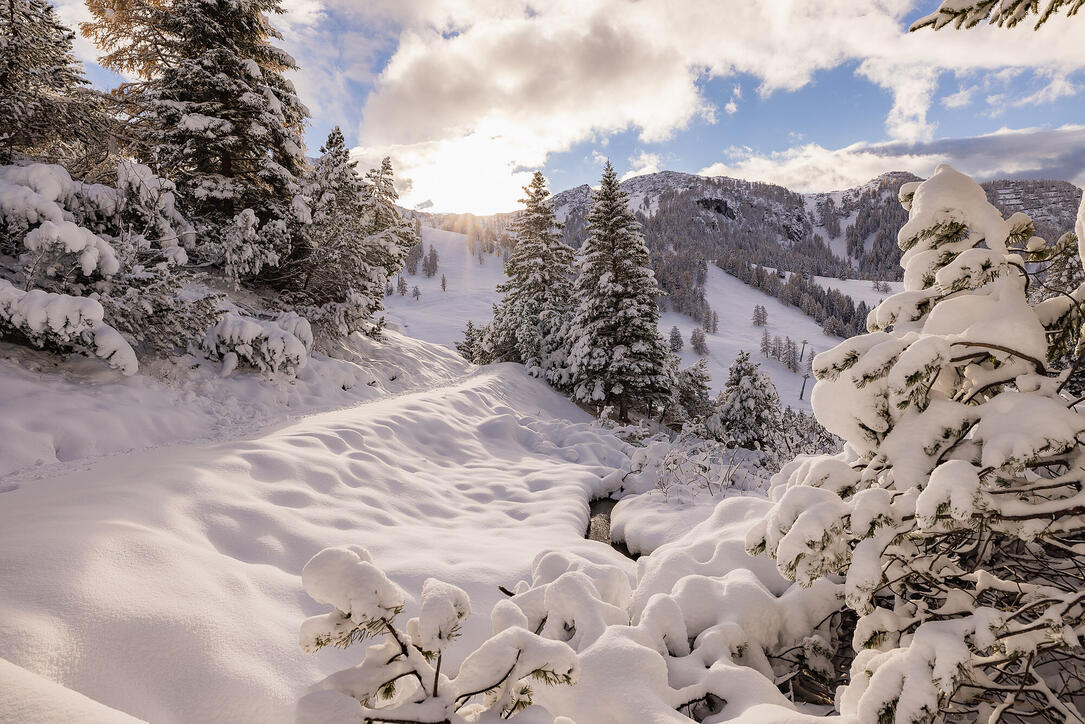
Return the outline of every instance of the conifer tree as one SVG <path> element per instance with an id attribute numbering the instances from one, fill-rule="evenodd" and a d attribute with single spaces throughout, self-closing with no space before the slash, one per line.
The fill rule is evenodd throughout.
<path id="1" fill-rule="evenodd" d="M 750 449 L 764 449 L 770 445 L 778 427 L 781 413 L 779 399 L 775 386 L 766 374 L 760 370 L 759 364 L 751 360 L 747 352 L 741 351 L 729 369 L 727 382 L 717 401 L 717 409 L 708 420 L 708 429 L 718 439 L 730 445 Z"/>
<path id="2" fill-rule="evenodd" d="M 787 337 L 784 344 L 784 348 L 782 358 L 782 362 L 787 369 L 793 372 L 797 372 L 799 368 L 798 361 L 798 353 L 797 346 L 791 338 Z"/>
<path id="3" fill-rule="evenodd" d="M 837 691 L 837 705 L 843 717 L 866 722 L 891 717 L 894 722 L 967 721 L 1082 721 L 1085 677 L 1079 633 L 1085 626 L 1085 583 L 1079 553 L 1085 544 L 1082 510 L 1085 420 L 1065 388 L 1071 370 L 1051 365 L 1051 349 L 1066 330 L 1081 325 L 1076 311 L 1085 288 L 1031 305 L 1025 294 L 1029 271 L 1049 257 L 1050 245 L 1034 236 L 1032 221 L 1022 212 L 1005 220 L 977 184 L 944 164 L 927 181 L 902 185 L 899 197 L 910 217 L 898 234 L 905 287 L 870 314 L 871 332 L 848 339 L 815 359 L 814 411 L 822 425 L 848 442 L 841 454 L 790 462 L 774 482 L 772 511 L 747 534 L 750 552 L 767 551 L 783 574 L 807 586 L 824 577 L 843 581 L 844 603 L 859 616 L 853 631 L 841 631 L 840 642 L 854 650 L 850 681 Z M 1085 206 L 1077 223 L 1085 233 Z"/>
<path id="4" fill-rule="evenodd" d="M 600 406 L 617 405 L 619 420 L 628 421 L 629 410 L 634 407 L 647 410 L 667 400 L 666 346 L 658 331 L 659 311 L 656 300 L 662 293 L 651 270 L 648 249 L 638 222 L 627 207 L 628 195 L 621 190 L 616 172 L 608 161 L 605 167 L 600 188 L 595 194 L 588 220 L 588 236 L 581 250 L 575 289 L 576 308 L 571 329 L 572 349 L 569 364 L 573 393 L 576 399 Z"/>
<path id="5" fill-rule="evenodd" d="M 760 346 L 761 355 L 767 358 L 771 356 L 772 346 L 771 338 L 767 329 L 764 329 L 762 334 Z"/>
<path id="6" fill-rule="evenodd" d="M 697 354 L 702 355 L 708 354 L 708 350 L 704 331 L 699 327 L 695 327 L 690 334 L 690 341 L 691 347 Z"/>
<path id="7" fill-rule="evenodd" d="M 441 279 L 441 288 L 442 292 L 447 291 L 447 280 L 445 274 L 442 274 Z"/>
<path id="8" fill-rule="evenodd" d="M 99 133 L 95 126 L 104 122 L 99 95 L 88 89 L 81 65 L 74 57 L 72 49 L 74 35 L 58 18 L 54 7 L 45 0 L 4 0 L 0 5 L 0 163 L 9 163 L 13 152 L 21 152 L 37 158 L 53 160 L 69 157 Z"/>
<path id="9" fill-rule="evenodd" d="M 1065 11 L 1067 19 L 1073 17 L 1085 6 L 1085 0 L 1046 0 L 1042 3 L 1038 0 L 942 0 L 938 8 L 932 13 L 914 22 L 910 28 L 912 32 L 929 26 L 936 30 L 951 24 L 956 28 L 971 28 L 984 21 L 1002 27 L 1012 28 L 1035 15 L 1037 19 L 1033 29 L 1038 29 L 1052 17 Z"/>
<path id="10" fill-rule="evenodd" d="M 672 326 L 669 337 L 669 347 L 671 352 L 678 353 L 682 350 L 684 343 L 680 330 L 677 326 Z"/>
<path id="11" fill-rule="evenodd" d="M 545 377 L 555 383 L 560 383 L 565 328 L 568 322 L 569 307 L 572 296 L 572 250 L 562 240 L 554 213 L 547 199 L 550 195 L 543 174 L 536 171 L 530 185 L 525 187 L 524 210 L 512 225 L 517 241 L 506 263 L 506 281 L 497 288 L 504 296 L 494 311 L 494 318 L 485 335 L 485 355 L 489 361 L 510 361 L 523 363 L 532 375 Z"/>
<path id="12" fill-rule="evenodd" d="M 351 160 L 341 131 L 336 127 L 330 134 L 319 159 L 306 179 L 305 192 L 311 208 L 310 250 L 307 256 L 296 259 L 288 273 L 298 278 L 296 292 L 287 294 L 327 340 L 342 337 L 356 331 L 364 331 L 366 326 L 383 307 L 383 297 L 391 275 L 399 271 L 407 245 L 414 243 L 413 228 L 400 217 L 394 204 L 396 191 L 387 184 L 378 187 L 374 179 L 380 180 L 391 170 L 371 171 L 365 182 L 357 173 L 357 163 Z"/>
<path id="13" fill-rule="evenodd" d="M 434 246 L 432 244 L 429 250 L 423 261 L 423 272 L 427 277 L 431 277 L 435 276 L 439 269 L 439 260 L 437 252 Z"/>
<path id="14" fill-rule="evenodd" d="M 678 401 L 690 421 L 697 422 L 703 422 L 712 411 L 712 401 L 709 395 L 711 387 L 711 378 L 708 372 L 706 360 L 701 359 L 680 371 L 677 376 L 677 383 Z"/>
<path id="15" fill-rule="evenodd" d="M 306 165 L 302 132 L 309 113 L 283 74 L 297 68 L 293 59 L 272 43 L 282 37 L 267 18 L 283 11 L 278 0 L 172 0 L 168 2 L 94 0 L 88 5 L 95 20 L 83 28 L 108 51 L 101 62 L 114 70 L 139 74 L 141 82 L 123 84 L 120 90 L 137 132 L 143 155 L 176 184 L 180 195 L 207 242 L 195 250 L 198 258 L 221 261 L 223 232 L 240 224 L 234 219 L 250 209 L 258 220 L 248 241 L 254 248 L 232 256 L 245 258 L 244 276 L 308 254 L 306 236 L 298 231 L 309 215 L 298 195 Z M 284 284 L 295 280 L 278 278 Z"/>
<path id="16" fill-rule="evenodd" d="M 469 362 L 476 362 L 479 358 L 480 335 L 479 329 L 475 327 L 473 321 L 468 320 L 464 329 L 463 336 L 463 340 L 455 343 L 457 351 Z"/>

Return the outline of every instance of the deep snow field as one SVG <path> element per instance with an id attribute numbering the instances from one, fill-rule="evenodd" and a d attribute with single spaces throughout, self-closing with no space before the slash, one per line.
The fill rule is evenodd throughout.
<path id="1" fill-rule="evenodd" d="M 498 258 L 453 260 L 461 236 L 427 229 L 425 238 L 438 246 L 450 291 L 441 294 L 438 278 L 411 277 L 423 290 L 422 299 L 391 298 L 389 317 L 396 326 L 380 343 L 356 336 L 342 360 L 316 355 L 294 380 L 237 372 L 223 379 L 215 366 L 192 358 L 149 366 L 125 378 L 92 360 L 60 357 L 0 344 L 0 721 L 293 722 L 298 699 L 325 676 L 361 661 L 363 647 L 303 654 L 297 633 L 304 618 L 328 610 L 307 597 L 299 579 L 304 563 L 326 546 L 361 545 L 407 594 L 407 616 L 416 613 L 421 582 L 432 575 L 466 589 L 475 612 L 445 662 L 450 671 L 490 633 L 489 612 L 507 589 L 569 585 L 567 576 L 591 578 L 576 606 L 555 594 L 578 633 L 573 643 L 580 654 L 580 686 L 539 689 L 536 701 L 583 724 L 690 721 L 675 709 L 711 690 L 726 693 L 727 705 L 705 721 L 800 721 L 806 718 L 775 687 L 765 653 L 789 644 L 823 616 L 832 591 L 791 587 L 767 559 L 749 559 L 744 552 L 745 529 L 770 504 L 755 491 L 682 502 L 661 497 L 646 458 L 516 364 L 473 368 L 448 348 L 467 318 L 485 321 L 500 277 Z M 708 287 L 721 318 L 720 335 L 709 335 L 710 368 L 718 383 L 738 349 L 756 349 L 761 332 L 747 321 L 755 302 L 768 306 L 771 331 L 831 344 L 810 319 L 712 269 Z M 590 500 L 620 490 L 626 497 L 613 512 L 613 528 L 641 558 L 635 563 L 606 544 L 585 540 Z M 792 374 L 769 362 L 783 397 L 797 391 Z M 679 325 L 687 337 L 692 323 L 666 314 L 661 326 Z"/>

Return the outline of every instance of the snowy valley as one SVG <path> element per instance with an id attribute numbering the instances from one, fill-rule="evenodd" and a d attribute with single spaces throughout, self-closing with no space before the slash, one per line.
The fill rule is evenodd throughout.
<path id="1" fill-rule="evenodd" d="M 884 724 L 1085 722 L 1085 156 L 1073 145 L 1085 126 L 978 129 L 970 139 L 933 138 L 962 106 L 978 125 L 1049 107 L 1071 119 L 1085 55 L 1051 25 L 1072 22 L 1085 3 L 946 0 L 918 19 L 911 4 L 777 6 L 641 3 L 343 3 L 264 0 L 0 0 L 0 723 L 339 724 Z M 891 140 L 826 148 L 858 132 L 884 128 Z M 952 60 L 959 91 L 945 95 L 943 56 Z M 1040 143 L 1033 166 L 1006 146 Z M 818 33 L 811 59 L 799 30 Z M 801 91 L 817 81 L 817 109 Z"/>

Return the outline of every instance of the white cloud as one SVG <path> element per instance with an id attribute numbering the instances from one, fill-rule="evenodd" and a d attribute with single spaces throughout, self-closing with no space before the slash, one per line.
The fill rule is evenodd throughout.
<path id="1" fill-rule="evenodd" d="M 961 108 L 971 103 L 973 95 L 979 90 L 979 86 L 970 86 L 966 87 L 962 86 L 957 92 L 946 96 L 942 98 L 941 102 L 944 107 L 951 109 Z"/>
<path id="2" fill-rule="evenodd" d="M 632 167 L 620 177 L 620 182 L 634 177 L 653 173 L 657 173 L 662 170 L 662 157 L 658 154 L 641 151 L 639 155 L 628 159 Z"/>
<path id="3" fill-rule="evenodd" d="M 509 169 L 544 164 L 547 156 L 587 139 L 632 129 L 646 142 L 658 142 L 697 119 L 714 120 L 714 110 L 702 93 L 701 79 L 741 72 L 758 77 L 760 95 L 804 87 L 817 71 L 857 61 L 859 75 L 890 91 L 893 101 L 885 121 L 888 138 L 914 143 L 932 139 L 937 127 L 926 117 L 942 72 L 1019 73 L 1026 69 L 1072 69 L 1085 67 L 1085 46 L 1052 24 L 1034 33 L 981 27 L 966 32 L 906 33 L 912 2 L 880 0 L 857 9 L 853 0 L 816 0 L 806 3 L 732 3 L 725 0 L 595 0 L 554 0 L 532 4 L 530 13 L 522 2 L 488 4 L 481 10 L 465 0 L 450 7 L 432 0 L 383 1 L 384 10 L 403 24 L 397 48 L 365 105 L 359 136 L 369 148 L 413 149 L 401 165 L 422 198 L 437 198 L 444 192 L 418 181 L 416 169 L 436 160 L 427 150 L 462 142 L 472 147 L 484 127 L 499 133 L 489 151 L 501 148 L 511 151 Z M 519 198 L 519 182 L 509 175 L 505 198 Z M 735 112 L 743 90 L 737 86 L 723 112 Z M 705 23 L 706 17 L 728 17 L 727 24 Z"/>
<path id="4" fill-rule="evenodd" d="M 1068 125 L 1055 129 L 1002 129 L 995 133 L 965 139 L 947 139 L 918 143 L 858 143 L 836 150 L 811 143 L 768 154 L 758 154 L 748 148 L 727 149 L 728 162 L 715 163 L 698 172 L 707 176 L 730 176 L 779 184 L 800 191 L 829 191 L 858 185 L 888 171 L 909 171 L 920 176 L 929 176 L 940 163 L 949 163 L 960 170 L 981 179 L 1016 177 L 1064 178 L 1085 186 L 1085 125 Z"/>
<path id="5" fill-rule="evenodd" d="M 1048 72 L 1044 74 L 1050 79 L 1046 85 L 1033 93 L 1014 102 L 1015 107 L 1032 106 L 1052 102 L 1060 98 L 1074 95 L 1079 92 L 1080 88 L 1070 81 L 1065 73 L 1057 72 Z"/>
<path id="6" fill-rule="evenodd" d="M 821 70 L 857 62 L 859 75 L 888 90 L 893 100 L 885 121 L 887 137 L 914 143 L 930 139 L 937 129 L 927 116 L 939 76 L 945 72 L 1003 74 L 1043 71 L 1046 85 L 1028 97 L 1028 103 L 1043 103 L 1076 92 L 1068 74 L 1085 66 L 1085 43 L 1056 22 L 1037 30 L 978 27 L 966 32 L 905 32 L 914 13 L 914 0 L 820 0 L 733 3 L 729 0 L 303 0 L 284 0 L 285 14 L 273 19 L 302 68 L 295 79 L 302 97 L 323 124 L 353 125 L 366 157 L 391 153 L 406 187 L 405 204 L 432 199 L 439 208 L 449 208 L 474 184 L 480 194 L 462 209 L 515 208 L 524 170 L 544 164 L 548 156 L 590 139 L 602 147 L 611 133 L 633 130 L 645 143 L 660 142 L 695 121 L 715 122 L 716 110 L 704 96 L 704 80 L 743 73 L 755 77 L 759 95 L 802 88 Z M 434 186 L 450 176 L 433 165 L 452 159 L 465 162 L 452 188 Z M 86 16 L 82 0 L 57 0 L 66 20 Z M 742 97 L 742 87 L 736 83 L 723 112 L 733 113 Z M 79 57 L 92 60 L 97 51 L 78 40 Z M 359 98 L 359 88 L 372 88 L 366 99 Z"/>
<path id="7" fill-rule="evenodd" d="M 738 107 L 733 97 L 724 107 L 725 112 L 729 115 L 733 115 L 738 111 Z"/>

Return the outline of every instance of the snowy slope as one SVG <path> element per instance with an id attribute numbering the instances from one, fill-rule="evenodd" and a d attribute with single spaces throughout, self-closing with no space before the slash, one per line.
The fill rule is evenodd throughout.
<path id="1" fill-rule="evenodd" d="M 433 574 L 464 586 L 483 615 L 501 595 L 495 587 L 529 577 L 531 558 L 547 547 L 576 551 L 632 570 L 631 563 L 606 546 L 584 540 L 589 498 L 602 493 L 601 477 L 626 460 L 623 444 L 588 423 L 585 414 L 514 365 L 498 365 L 437 388 L 312 416 L 238 441 L 181 445 L 110 457 L 92 463 L 58 467 L 36 479 L 22 479 L 0 492 L 0 658 L 112 708 L 153 722 L 290 722 L 296 697 L 324 675 L 357 662 L 360 651 L 302 654 L 296 636 L 302 618 L 322 610 L 304 596 L 299 577 L 303 564 L 323 547 L 350 543 L 366 546 L 395 580 L 415 596 L 425 578 Z M 485 615 L 472 619 L 464 640 L 476 640 L 490 625 Z"/>
<path id="2" fill-rule="evenodd" d="M 355 334 L 343 352 L 350 360 L 315 355 L 296 377 L 270 381 L 258 375 L 239 374 L 223 379 L 217 364 L 186 357 L 175 363 L 157 361 L 144 366 L 144 374 L 127 377 L 92 360 L 73 356 L 66 358 L 0 342 L 0 398 L 7 409 L 24 413 L 0 415 L 0 474 L 179 442 L 233 438 L 252 433 L 273 422 L 281 423 L 309 413 L 346 407 L 359 402 L 444 383 L 466 374 L 471 367 L 454 353 L 390 331 L 383 344 Z"/>
<path id="3" fill-rule="evenodd" d="M 484 255 L 482 265 L 477 257 L 467 254 L 466 235 L 423 226 L 422 240 L 427 252 L 431 245 L 436 248 L 439 259 L 439 273 L 434 277 L 428 278 L 423 274 L 412 275 L 404 274 L 408 284 L 408 296 L 394 295 L 385 299 L 386 318 L 408 335 L 431 342 L 450 346 L 462 337 L 463 328 L 469 319 L 477 325 L 485 324 L 492 316 L 492 305 L 501 299 L 495 288 L 505 279 L 502 258 L 495 255 Z M 410 296 L 410 290 L 415 286 L 419 287 L 422 296 L 417 301 Z M 440 287 L 441 273 L 447 277 L 447 291 L 442 292 Z"/>
<path id="4" fill-rule="evenodd" d="M 842 280 L 838 278 L 815 276 L 814 281 L 821 286 L 828 289 L 834 289 L 852 298 L 857 304 L 861 301 L 866 303 L 868 307 L 873 308 L 893 294 L 904 290 L 903 282 L 887 282 L 891 291 L 887 293 L 874 291 L 870 280 L 857 279 L 850 279 Z"/>
<path id="5" fill-rule="evenodd" d="M 808 340 L 806 355 L 813 349 L 819 353 L 837 344 L 841 339 L 825 335 L 814 320 L 793 307 L 786 306 L 777 299 L 751 287 L 714 266 L 709 266 L 705 289 L 707 301 L 720 317 L 718 333 L 705 335 L 709 352 L 706 358 L 714 386 L 719 389 L 726 380 L 727 370 L 740 351 L 747 351 L 771 376 L 780 396 L 781 405 L 809 411 L 809 393 L 814 380 L 808 380 L 803 401 L 798 400 L 803 377 L 788 370 L 778 360 L 761 357 L 759 350 L 763 328 L 751 325 L 753 306 L 764 305 L 769 314 L 767 328 L 770 335 L 789 336 L 801 346 L 802 339 Z M 667 313 L 661 316 L 660 329 L 667 336 L 672 326 L 678 326 L 686 343 L 681 354 L 683 365 L 694 363 L 698 358 L 688 343 L 690 334 L 696 325 L 690 317 L 674 313 Z"/>
<path id="6" fill-rule="evenodd" d="M 409 286 L 418 285 L 422 293 L 420 301 L 396 295 L 386 300 L 387 318 L 405 333 L 430 342 L 449 345 L 462 338 L 462 330 L 468 318 L 481 325 L 492 317 L 492 304 L 501 299 L 495 288 L 504 278 L 500 257 L 486 256 L 484 265 L 466 254 L 466 236 L 424 226 L 423 239 L 427 247 L 432 243 L 438 251 L 441 271 L 448 277 L 448 291 L 440 291 L 440 275 L 428 279 L 423 275 L 407 276 Z M 769 334 L 792 337 L 797 343 L 806 338 L 815 349 L 822 352 L 840 340 L 826 336 L 811 318 L 710 265 L 705 289 L 708 302 L 721 317 L 718 334 L 707 334 L 708 366 L 716 389 L 722 388 L 728 368 L 740 350 L 750 351 L 771 375 L 777 386 L 783 404 L 809 410 L 808 394 L 803 401 L 797 400 L 803 380 L 776 361 L 760 358 L 759 351 L 762 329 L 751 325 L 754 304 L 762 304 L 769 310 Z M 687 342 L 695 322 L 685 315 L 667 313 L 661 316 L 660 329 L 666 339 L 672 326 L 679 326 L 686 344 L 681 354 L 684 366 L 698 360 Z M 869 282 L 830 280 L 835 285 L 845 284 L 872 293 Z"/>

